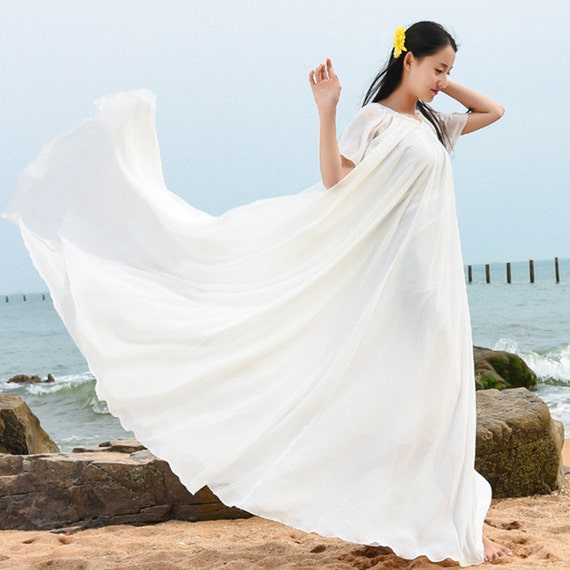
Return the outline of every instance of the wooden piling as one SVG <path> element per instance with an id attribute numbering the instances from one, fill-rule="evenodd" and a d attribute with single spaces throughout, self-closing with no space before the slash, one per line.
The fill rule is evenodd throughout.
<path id="1" fill-rule="evenodd" d="M 27 301 L 26 294 L 23 294 L 23 300 L 24 302 Z"/>
<path id="2" fill-rule="evenodd" d="M 535 284 L 535 268 L 533 259 L 529 259 L 529 279 L 531 284 Z M 560 283 L 560 273 L 559 258 L 554 256 L 555 280 L 556 284 Z M 506 278 L 507 284 L 512 284 L 512 262 L 506 262 Z M 491 279 L 490 264 L 485 264 L 485 281 L 487 284 L 491 283 Z M 473 282 L 473 265 L 467 265 L 467 278 L 469 284 Z"/>
<path id="3" fill-rule="evenodd" d="M 8 303 L 9 301 L 9 297 L 7 294 L 5 297 L 5 302 Z"/>
<path id="4" fill-rule="evenodd" d="M 42 300 L 46 301 L 45 300 L 45 294 L 42 294 Z"/>

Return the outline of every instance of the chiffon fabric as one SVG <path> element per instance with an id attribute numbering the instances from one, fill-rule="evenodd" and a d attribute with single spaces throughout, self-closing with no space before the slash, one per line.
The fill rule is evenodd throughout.
<path id="1" fill-rule="evenodd" d="M 451 137 L 446 150 L 427 119 L 399 114 L 375 102 L 361 108 L 341 139 L 341 152 L 357 166 L 331 190 L 317 184 L 297 194 L 261 200 L 213 216 L 196 209 L 165 188 L 155 128 L 155 99 L 148 91 L 123 92 L 98 101 L 99 112 L 72 131 L 53 140 L 23 174 L 4 215 L 19 226 L 34 263 L 49 287 L 54 305 L 97 380 L 97 394 L 128 429 L 157 456 L 165 459 L 191 493 L 207 484 L 223 502 L 294 527 L 363 544 L 388 546 L 405 559 L 425 555 L 435 562 L 450 557 L 464 566 L 483 562 L 482 525 L 490 500 L 490 485 L 474 470 L 475 406 L 471 332 L 455 207 L 449 152 L 468 118 L 465 114 L 441 115 Z"/>

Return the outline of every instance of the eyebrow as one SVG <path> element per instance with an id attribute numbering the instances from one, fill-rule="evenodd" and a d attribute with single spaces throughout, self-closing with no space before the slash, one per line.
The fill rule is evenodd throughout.
<path id="1" fill-rule="evenodd" d="M 451 69 L 454 68 L 452 67 L 454 66 L 450 67 L 446 64 L 444 63 L 440 63 L 440 66 Z"/>

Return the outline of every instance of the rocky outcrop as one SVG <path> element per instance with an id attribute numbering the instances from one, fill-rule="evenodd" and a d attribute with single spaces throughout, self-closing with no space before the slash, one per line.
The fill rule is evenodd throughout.
<path id="1" fill-rule="evenodd" d="M 44 381 L 39 375 L 33 375 L 19 374 L 12 377 L 6 382 L 10 383 L 25 384 L 46 382 L 50 383 L 55 381 L 54 376 L 50 373 Z"/>
<path id="2" fill-rule="evenodd" d="M 474 357 L 476 390 L 495 388 L 501 390 L 507 388 L 526 387 L 524 388 L 535 389 L 537 382 L 537 376 L 528 366 L 521 357 L 515 354 L 504 351 L 497 351 L 482 347 L 474 346 L 473 349 Z"/>
<path id="3" fill-rule="evenodd" d="M 0 394 L 0 453 L 19 454 L 24 455 L 42 453 L 58 452 L 59 448 L 47 433 L 41 427 L 39 421 L 21 397 Z"/>
<path id="4" fill-rule="evenodd" d="M 120 440 L 104 444 L 101 448 L 81 448 L 81 452 L 32 455 L 0 455 L 0 529 L 53 529 L 72 526 L 84 528 L 116 524 L 143 524 L 175 519 L 192 521 L 237 518 L 251 516 L 243 510 L 225 506 L 206 486 L 195 494 L 188 492 L 164 461 L 158 459 L 135 440 Z"/>
<path id="5" fill-rule="evenodd" d="M 514 497 L 550 493 L 561 488 L 564 480 L 564 474 L 562 462 L 562 448 L 564 440 L 564 431 L 562 423 L 552 420 L 548 407 L 539 397 L 524 388 L 500 390 L 493 389 L 477 391 L 477 426 L 476 469 L 490 482 L 494 497 Z"/>

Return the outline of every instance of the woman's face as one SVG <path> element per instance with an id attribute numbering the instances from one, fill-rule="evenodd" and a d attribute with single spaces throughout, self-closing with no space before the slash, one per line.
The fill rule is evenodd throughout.
<path id="1" fill-rule="evenodd" d="M 412 53 L 406 54 L 406 59 L 404 65 L 407 72 L 407 86 L 410 92 L 420 100 L 427 102 L 431 102 L 440 90 L 446 87 L 449 72 L 453 66 L 455 59 L 455 50 L 449 45 L 435 53 L 420 59 L 414 57 Z"/>

